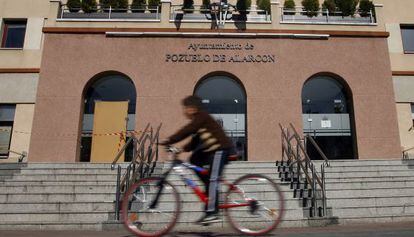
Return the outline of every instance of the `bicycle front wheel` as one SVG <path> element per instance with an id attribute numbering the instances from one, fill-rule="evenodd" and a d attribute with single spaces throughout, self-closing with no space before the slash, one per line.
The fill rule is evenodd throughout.
<path id="1" fill-rule="evenodd" d="M 234 207 L 225 209 L 225 213 L 232 227 L 242 234 L 255 236 L 265 234 L 275 229 L 282 219 L 284 212 L 284 197 L 278 185 L 269 178 L 265 176 L 257 174 L 249 174 L 241 177 L 235 181 L 227 192 L 225 198 L 225 203 Z"/>
<path id="2" fill-rule="evenodd" d="M 131 232 L 138 236 L 147 237 L 153 237 L 160 236 L 169 232 L 174 226 L 178 218 L 180 209 L 180 199 L 176 188 L 167 181 L 164 181 L 162 187 L 162 191 L 155 206 L 152 206 L 161 186 L 159 185 L 162 178 L 154 177 L 141 179 L 130 187 L 124 195 L 122 202 L 122 217 L 126 228 Z"/>

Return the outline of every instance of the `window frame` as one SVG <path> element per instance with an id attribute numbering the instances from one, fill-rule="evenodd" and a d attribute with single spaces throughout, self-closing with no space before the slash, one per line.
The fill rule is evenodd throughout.
<path id="1" fill-rule="evenodd" d="M 8 144 L 7 153 L 0 153 L 0 159 L 8 159 L 9 155 L 10 155 L 10 151 L 8 150 L 10 150 L 11 142 L 12 138 L 14 121 L 0 121 L 0 127 L 6 126 L 11 127 L 9 140 Z"/>
<path id="2" fill-rule="evenodd" d="M 0 49 L 23 49 L 26 38 L 27 28 L 27 23 L 28 23 L 27 19 L 19 18 L 6 18 L 2 20 L 1 31 L 1 36 Z M 20 47 L 6 47 L 8 32 L 10 25 L 14 25 L 23 25 L 24 23 L 24 33 L 22 41 L 22 46 Z"/>
<path id="3" fill-rule="evenodd" d="M 404 44 L 405 40 L 404 39 L 403 30 L 412 30 L 414 35 L 414 24 L 401 24 L 400 27 L 401 37 L 402 41 L 403 49 L 404 54 L 414 54 L 414 46 L 412 50 L 407 50 L 405 49 Z"/>

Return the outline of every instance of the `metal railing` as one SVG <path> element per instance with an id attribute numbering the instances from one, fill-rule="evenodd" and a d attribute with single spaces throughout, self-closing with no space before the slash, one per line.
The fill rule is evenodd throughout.
<path id="1" fill-rule="evenodd" d="M 18 152 L 12 150 L 8 150 L 9 153 L 14 154 L 19 156 L 17 157 L 18 161 L 19 163 L 23 162 L 24 158 L 28 157 L 27 156 L 27 152 L 26 151 Z M 9 157 L 11 156 L 7 157 L 10 159 L 11 158 L 16 158 L 16 157 Z"/>
<path id="2" fill-rule="evenodd" d="M 139 137 L 133 134 L 126 142 L 115 157 L 111 165 L 111 169 L 117 169 L 116 195 L 115 200 L 115 217 L 118 221 L 120 217 L 120 202 L 122 194 L 127 191 L 131 184 L 132 184 L 141 178 L 151 176 L 157 164 L 158 158 L 158 148 L 159 134 L 162 124 L 159 125 L 155 131 L 148 123 L 147 125 Z M 133 156 L 131 161 L 124 170 L 118 162 L 127 148 L 127 147 L 133 144 Z"/>
<path id="3" fill-rule="evenodd" d="M 320 201 L 322 210 L 319 215 L 326 216 L 327 211 L 325 181 L 325 167 L 329 166 L 329 161 L 320 148 L 312 138 L 307 138 L 321 155 L 325 161 L 321 166 L 321 174 L 318 173 L 315 166 L 307 153 L 306 149 L 305 138 L 302 139 L 297 132 L 294 126 L 290 123 L 290 128 L 284 128 L 280 123 L 279 126 L 281 131 L 282 151 L 282 162 L 286 162 L 289 166 L 290 177 L 297 177 L 298 181 L 302 178 L 309 184 L 311 185 L 311 205 L 313 209 L 313 216 L 317 216 Z"/>
<path id="4" fill-rule="evenodd" d="M 215 11 L 204 5 L 194 5 L 194 8 L 188 9 L 184 8 L 182 4 L 176 5 L 171 5 L 171 14 L 170 19 L 173 20 L 181 19 L 179 20 L 200 22 L 210 21 L 216 17 Z M 249 21 L 250 22 L 262 22 L 271 21 L 270 17 L 271 17 L 270 13 L 264 10 L 252 10 L 248 9 L 241 11 L 237 9 L 235 5 L 228 4 L 229 8 L 225 17 L 227 22 Z"/>
<path id="5" fill-rule="evenodd" d="M 294 9 L 287 9 L 280 7 L 282 22 L 300 23 L 315 24 L 376 24 L 376 19 L 375 14 L 372 10 L 362 15 L 358 9 L 353 16 L 343 16 L 342 12 L 339 11 L 331 12 L 327 9 L 323 9 L 316 11 L 310 12 L 303 10 L 303 7 L 297 7 Z"/>
<path id="6" fill-rule="evenodd" d="M 408 152 L 412 150 L 414 150 L 414 147 L 411 147 L 402 151 L 402 158 L 403 160 L 407 160 L 411 157 L 409 157 L 409 153 Z"/>
<path id="7" fill-rule="evenodd" d="M 105 7 L 101 4 L 97 4 L 97 8 L 92 8 L 90 12 L 85 12 L 80 8 L 70 8 L 65 4 L 61 4 L 58 19 L 83 19 L 112 20 L 117 20 L 138 19 L 142 20 L 149 19 L 160 19 L 160 12 L 161 6 L 154 6 L 144 5 L 140 8 L 137 8 L 131 5 L 128 5 L 127 8 L 114 8 L 111 6 Z"/>

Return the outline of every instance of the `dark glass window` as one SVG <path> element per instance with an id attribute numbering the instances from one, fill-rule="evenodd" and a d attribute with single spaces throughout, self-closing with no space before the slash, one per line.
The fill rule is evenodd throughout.
<path id="1" fill-rule="evenodd" d="M 333 80 L 329 77 L 325 77 L 320 77 L 314 78 L 306 82 L 302 91 L 302 109 L 304 114 L 321 114 L 344 113 L 348 113 L 346 93 L 345 89 L 340 83 L 335 80 Z"/>
<path id="2" fill-rule="evenodd" d="M 3 23 L 2 36 L 2 40 L 1 47 L 4 48 L 23 48 L 26 30 L 27 21 L 25 20 L 4 20 Z"/>
<path id="3" fill-rule="evenodd" d="M 0 157 L 7 157 L 9 153 L 11 138 L 13 128 L 13 124 L 15 111 L 15 105 L 0 105 Z"/>
<path id="4" fill-rule="evenodd" d="M 233 142 L 236 150 L 241 160 L 247 160 L 247 150 L 246 127 L 246 96 L 244 90 L 240 84 L 231 78 L 224 76 L 213 76 L 202 81 L 195 90 L 195 94 L 201 98 L 205 108 L 217 121 L 224 129 Z"/>
<path id="5" fill-rule="evenodd" d="M 90 86 L 86 94 L 85 107 L 84 114 L 94 114 L 94 109 L 95 101 L 129 101 L 128 114 L 135 114 L 136 98 L 136 92 L 135 87 L 132 81 L 125 77 L 121 75 L 109 75 L 103 77 L 95 82 L 92 86 Z"/>
<path id="6" fill-rule="evenodd" d="M 401 31 L 403 44 L 404 52 L 407 53 L 414 53 L 414 25 L 406 26 L 408 25 L 401 25 Z"/>

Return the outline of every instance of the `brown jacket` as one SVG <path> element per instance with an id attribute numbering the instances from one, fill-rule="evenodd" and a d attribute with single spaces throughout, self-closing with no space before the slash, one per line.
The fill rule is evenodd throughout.
<path id="1" fill-rule="evenodd" d="M 191 142 L 185 145 L 184 148 L 185 151 L 189 151 L 199 149 L 205 152 L 210 152 L 223 149 L 228 149 L 232 148 L 232 143 L 225 133 L 222 127 L 218 124 L 214 118 L 204 111 L 200 111 L 194 115 L 194 117 L 189 124 L 188 124 L 171 136 L 165 144 L 167 145 L 176 143 L 188 137 L 189 136 L 193 136 Z"/>

